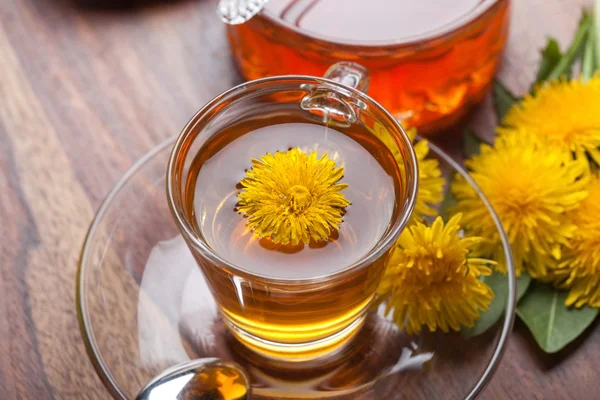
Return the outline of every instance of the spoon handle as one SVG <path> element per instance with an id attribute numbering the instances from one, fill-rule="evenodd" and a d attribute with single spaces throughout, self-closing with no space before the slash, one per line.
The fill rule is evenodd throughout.
<path id="1" fill-rule="evenodd" d="M 269 0 L 220 0 L 217 9 L 217 14 L 223 22 L 231 25 L 235 25 L 244 23 L 253 17 L 262 10 Z"/>

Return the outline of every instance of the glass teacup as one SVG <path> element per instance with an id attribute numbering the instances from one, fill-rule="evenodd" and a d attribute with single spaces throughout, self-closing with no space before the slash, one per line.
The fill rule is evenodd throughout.
<path id="1" fill-rule="evenodd" d="M 261 79 L 240 85 L 215 98 L 195 115 L 179 135 L 171 154 L 167 174 L 167 198 L 177 225 L 207 280 L 225 323 L 234 337 L 251 350 L 273 359 L 293 361 L 313 360 L 334 354 L 352 339 L 362 325 L 393 245 L 410 218 L 416 200 L 418 171 L 416 159 L 410 139 L 390 113 L 361 91 L 368 88 L 368 72 L 358 64 L 342 62 L 332 66 L 323 78 L 304 76 L 284 76 Z M 243 188 L 236 184 L 259 157 L 267 153 L 284 152 L 295 148 L 328 156 L 345 169 L 343 181 L 348 184 L 347 195 L 351 203 L 338 230 L 325 241 L 306 244 L 284 245 L 259 237 L 248 228 L 246 218 L 236 209 L 237 195 Z"/>

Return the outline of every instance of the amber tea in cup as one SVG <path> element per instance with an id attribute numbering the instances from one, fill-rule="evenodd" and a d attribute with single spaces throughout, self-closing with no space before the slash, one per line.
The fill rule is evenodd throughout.
<path id="1" fill-rule="evenodd" d="M 264 356 L 280 360 L 301 361 L 321 358 L 333 354 L 352 338 L 361 326 L 383 272 L 389 251 L 411 214 L 416 196 L 416 162 L 410 141 L 396 120 L 378 104 L 355 88 L 366 88 L 367 72 L 358 65 L 342 63 L 331 68 L 326 79 L 301 76 L 276 77 L 246 83 L 218 97 L 196 114 L 177 140 L 169 163 L 167 180 L 169 203 L 179 228 L 205 276 L 218 305 L 223 319 L 233 335 L 247 347 Z M 345 172 L 341 181 L 349 186 L 343 191 L 351 204 L 346 209 L 340 228 L 326 240 L 294 245 L 277 243 L 268 237 L 259 237 L 248 226 L 248 219 L 238 211 L 238 195 L 243 188 L 239 185 L 254 158 L 298 148 L 307 153 L 327 154 Z M 389 135 L 386 141 L 402 159 L 401 166 L 380 135 Z"/>
<path id="2" fill-rule="evenodd" d="M 294 74 L 322 75 L 332 63 L 345 60 L 358 62 L 369 69 L 371 76 L 370 95 L 385 107 L 406 126 L 415 126 L 423 133 L 436 133 L 456 122 L 474 104 L 482 99 L 493 77 L 507 36 L 509 13 L 509 0 L 460 0 L 450 1 L 428 0 L 271 0 L 260 13 L 244 24 L 227 26 L 227 33 L 235 61 L 245 79 L 255 79 L 273 75 Z"/>

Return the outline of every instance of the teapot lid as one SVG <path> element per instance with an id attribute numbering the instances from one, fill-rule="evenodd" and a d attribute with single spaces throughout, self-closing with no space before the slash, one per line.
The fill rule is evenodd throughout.
<path id="1" fill-rule="evenodd" d="M 460 22 L 475 11 L 482 5 L 493 2 L 485 0 L 455 0 L 447 2 L 436 0 L 320 0 L 270 0 L 263 11 L 269 18 L 281 20 L 286 24 L 317 37 L 333 39 L 337 42 L 396 42 L 445 30 Z"/>

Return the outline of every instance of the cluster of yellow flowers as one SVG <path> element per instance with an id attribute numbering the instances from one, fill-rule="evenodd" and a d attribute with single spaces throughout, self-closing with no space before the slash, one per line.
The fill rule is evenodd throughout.
<path id="1" fill-rule="evenodd" d="M 511 109 L 503 119 L 494 146 L 482 145 L 480 154 L 471 158 L 466 164 L 475 180 L 489 199 L 501 220 L 510 240 L 518 274 L 525 272 L 535 278 L 569 290 L 567 305 L 600 307 L 600 180 L 598 165 L 600 161 L 600 77 L 597 76 L 585 82 L 580 80 L 559 80 L 543 84 Z M 480 254 L 500 256 L 500 237 L 485 235 L 494 232 L 493 222 L 480 202 L 476 201 L 477 195 L 467 182 L 459 178 L 453 183 L 452 190 L 458 202 L 455 211 L 464 213 L 464 229 L 468 234 L 483 235 L 487 240 L 476 249 Z"/>
<path id="2" fill-rule="evenodd" d="M 492 274 L 489 267 L 495 265 L 493 261 L 474 257 L 484 240 L 478 236 L 464 237 L 460 235 L 462 214 L 456 214 L 445 224 L 439 215 L 431 225 L 426 224 L 427 218 L 439 214 L 434 206 L 442 200 L 444 183 L 438 160 L 428 157 L 430 149 L 427 140 L 416 140 L 416 130 L 412 129 L 407 131 L 413 142 L 419 168 L 419 186 L 414 213 L 409 227 L 402 233 L 393 250 L 384 276 L 378 288 L 376 306 L 386 301 L 385 315 L 393 311 L 393 320 L 409 334 L 418 333 L 425 325 L 431 332 L 440 329 L 445 332 L 452 330 L 458 331 L 463 326 L 472 327 L 479 318 L 481 312 L 487 309 L 494 296 L 492 290 L 478 278 Z M 401 165 L 400 154 L 394 154 Z M 379 135 L 385 143 L 387 135 Z"/>

